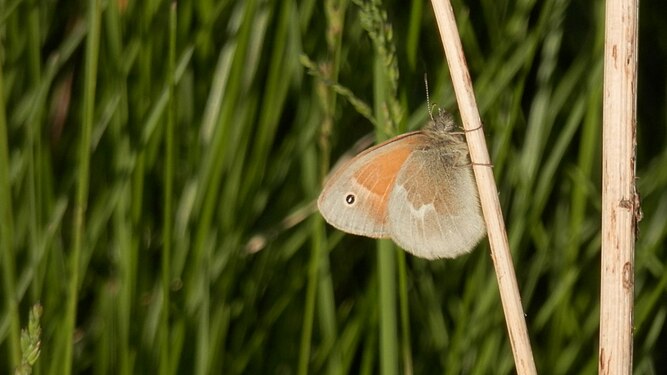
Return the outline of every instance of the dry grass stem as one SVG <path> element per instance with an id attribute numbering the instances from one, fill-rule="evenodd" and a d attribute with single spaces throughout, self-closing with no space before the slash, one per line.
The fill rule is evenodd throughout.
<path id="1" fill-rule="evenodd" d="M 638 2 L 634 0 L 611 0 L 606 3 L 604 74 L 602 196 L 602 243 L 601 278 L 600 344 L 598 365 L 600 374 L 632 374 L 633 340 L 634 257 L 636 225 L 639 218 L 640 206 L 635 184 L 637 56 L 638 34 Z"/>
<path id="2" fill-rule="evenodd" d="M 473 90 L 451 4 L 445 0 L 433 0 L 432 2 L 451 75 L 470 151 L 471 160 L 475 166 L 474 171 L 480 195 L 480 200 L 486 223 L 492 256 L 501 295 L 502 303 L 518 374 L 535 374 L 536 370 L 526 326 L 523 309 L 516 279 L 503 218 L 492 169 L 488 167 L 490 160 L 483 132 L 482 125 Z"/>

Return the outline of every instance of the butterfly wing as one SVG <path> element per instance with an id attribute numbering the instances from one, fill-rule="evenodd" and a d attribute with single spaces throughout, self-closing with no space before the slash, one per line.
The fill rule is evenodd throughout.
<path id="1" fill-rule="evenodd" d="M 404 163 L 396 179 L 396 185 L 390 196 L 388 210 L 389 226 L 392 239 L 407 251 L 417 256 L 430 259 L 439 258 L 452 258 L 472 250 L 485 234 L 485 227 L 479 204 L 477 190 L 470 165 L 457 166 L 443 154 L 443 149 L 432 148 L 425 150 L 415 150 Z"/>
<path id="2" fill-rule="evenodd" d="M 349 233 L 377 238 L 390 236 L 387 218 L 387 207 L 390 194 L 395 184 L 397 176 L 403 165 L 413 151 L 428 139 L 420 132 L 412 132 L 397 137 L 364 151 L 342 166 L 333 171 L 326 182 L 318 201 L 318 207 L 325 220 L 336 228 Z"/>

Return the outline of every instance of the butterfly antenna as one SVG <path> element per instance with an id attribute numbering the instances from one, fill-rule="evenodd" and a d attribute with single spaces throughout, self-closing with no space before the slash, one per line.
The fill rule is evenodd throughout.
<path id="1" fill-rule="evenodd" d="M 427 73 L 424 74 L 424 79 L 426 94 L 427 106 L 429 115 L 432 121 L 435 121 L 433 117 L 432 109 L 430 101 L 429 91 L 428 82 Z"/>

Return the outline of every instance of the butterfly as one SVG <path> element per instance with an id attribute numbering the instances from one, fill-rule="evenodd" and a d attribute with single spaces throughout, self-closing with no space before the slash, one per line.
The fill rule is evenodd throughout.
<path id="1" fill-rule="evenodd" d="M 366 150 L 331 172 L 318 199 L 318 209 L 328 223 L 345 232 L 375 238 L 390 238 L 402 248 L 418 257 L 430 259 L 452 258 L 471 251 L 485 235 L 486 231 L 467 147 L 463 134 L 455 131 L 455 123 L 450 113 L 441 112 L 426 124 L 422 130 L 405 133 Z"/>

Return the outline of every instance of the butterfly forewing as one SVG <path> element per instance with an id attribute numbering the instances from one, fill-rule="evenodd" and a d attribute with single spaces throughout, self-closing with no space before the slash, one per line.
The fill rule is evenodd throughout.
<path id="1" fill-rule="evenodd" d="M 374 237 L 389 237 L 387 222 L 387 208 L 389 194 L 395 185 L 396 178 L 405 161 L 426 136 L 416 132 L 403 135 L 364 151 L 344 165 L 336 169 L 326 182 L 323 190 L 318 200 L 318 207 L 326 221 L 337 228 L 350 233 Z"/>

